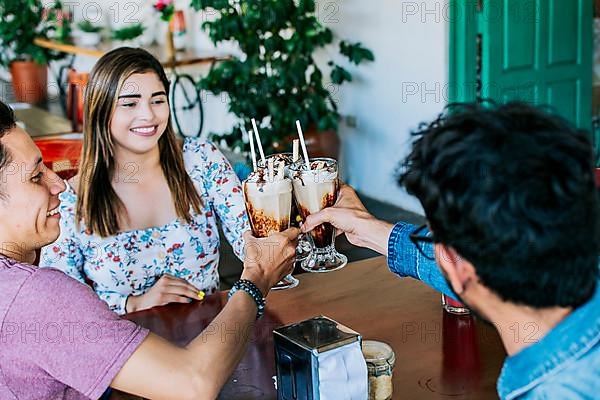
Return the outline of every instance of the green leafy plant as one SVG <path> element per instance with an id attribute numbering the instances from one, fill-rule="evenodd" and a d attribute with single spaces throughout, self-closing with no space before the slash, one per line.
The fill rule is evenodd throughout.
<path id="1" fill-rule="evenodd" d="M 60 31 L 57 33 L 57 24 L 56 11 L 62 8 L 61 3 L 57 1 L 53 7 L 45 9 L 41 0 L 0 0 L 0 7 L 0 61 L 0 65 L 7 67 L 14 61 L 34 61 L 39 64 L 46 64 L 50 61 L 64 58 L 64 54 L 39 47 L 34 44 L 34 38 L 41 38 L 46 39 L 53 38 L 64 39 L 69 31 L 68 21 L 61 21 Z"/>
<path id="2" fill-rule="evenodd" d="M 97 26 L 91 23 L 89 20 L 85 19 L 77 24 L 78 28 L 83 32 L 90 33 L 99 33 L 104 29 L 100 26 Z"/>
<path id="3" fill-rule="evenodd" d="M 53 26 L 54 28 L 49 36 L 50 38 L 62 43 L 69 43 L 71 40 L 71 34 L 72 32 L 70 16 L 67 11 L 63 10 L 62 3 L 58 0 L 56 0 L 53 6 L 46 9 L 44 16 L 44 22 Z"/>
<path id="4" fill-rule="evenodd" d="M 315 0 L 192 0 L 192 5 L 195 9 L 216 13 L 216 18 L 202 24 L 213 42 L 234 41 L 244 53 L 243 57 L 230 59 L 219 64 L 200 82 L 201 87 L 215 94 L 227 93 L 230 99 L 229 110 L 240 119 L 232 131 L 212 135 L 226 140 L 229 147 L 246 149 L 241 134 L 251 117 L 262 123 L 260 131 L 264 144 L 270 147 L 273 143 L 280 143 L 294 131 L 295 120 L 299 119 L 305 127 L 316 127 L 318 131 L 337 130 L 339 118 L 336 104 L 330 93 L 331 85 L 340 85 L 353 80 L 350 72 L 332 60 L 328 62 L 330 84 L 324 81 L 324 73 L 315 60 L 315 52 L 333 43 L 334 35 L 330 29 L 323 26 L 317 18 Z M 339 52 L 354 64 L 375 60 L 373 53 L 360 44 L 340 41 Z"/>
<path id="5" fill-rule="evenodd" d="M 145 28 L 141 23 L 137 23 L 126 27 L 112 31 L 112 39 L 121 41 L 130 40 L 134 39 L 140 36 L 144 33 Z"/>

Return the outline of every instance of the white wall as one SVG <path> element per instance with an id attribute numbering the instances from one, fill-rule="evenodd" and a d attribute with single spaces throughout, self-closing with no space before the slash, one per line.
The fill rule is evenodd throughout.
<path id="1" fill-rule="evenodd" d="M 447 101 L 444 90 L 448 81 L 448 38 L 446 18 L 448 1 L 414 1 L 380 0 L 369 2 L 362 0 L 338 0 L 339 8 L 336 14 L 332 15 L 331 1 L 322 0 L 321 9 L 331 16 L 328 24 L 339 37 L 354 41 L 359 41 L 374 52 L 376 61 L 370 64 L 349 68 L 356 80 L 341 87 L 338 94 L 341 114 L 357 116 L 357 128 L 351 128 L 342 123 L 339 133 L 342 144 L 342 161 L 348 182 L 363 193 L 380 200 L 422 213 L 419 202 L 398 186 L 394 179 L 394 170 L 410 149 L 410 131 L 415 129 L 420 122 L 433 119 L 443 108 Z"/>

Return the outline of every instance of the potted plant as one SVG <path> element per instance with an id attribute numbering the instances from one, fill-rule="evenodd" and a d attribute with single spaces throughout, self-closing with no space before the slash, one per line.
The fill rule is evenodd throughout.
<path id="1" fill-rule="evenodd" d="M 77 27 L 79 31 L 78 37 L 78 41 L 81 46 L 85 46 L 90 47 L 97 46 L 100 42 L 102 38 L 101 33 L 103 29 L 101 26 L 97 26 L 91 23 L 89 20 L 85 19 L 77 24 Z"/>
<path id="2" fill-rule="evenodd" d="M 135 41 L 142 36 L 146 28 L 140 23 L 134 23 L 119 29 L 114 30 L 112 33 L 111 38 L 122 46 L 126 46 L 127 45 L 132 46 L 136 46 L 140 44 Z"/>
<path id="3" fill-rule="evenodd" d="M 210 11 L 216 14 L 216 18 L 203 24 L 213 42 L 234 41 L 244 54 L 218 64 L 201 82 L 201 86 L 215 94 L 227 93 L 230 101 L 229 110 L 238 117 L 238 122 L 230 132 L 215 135 L 223 140 L 232 148 L 246 149 L 242 132 L 250 128 L 247 122 L 256 117 L 264 144 L 270 150 L 282 151 L 289 149 L 289 138 L 295 131 L 295 122 L 298 118 L 306 129 L 307 144 L 312 155 L 325 155 L 336 156 L 338 143 L 337 132 L 339 117 L 336 104 L 330 92 L 331 87 L 352 81 L 350 72 L 332 60 L 328 62 L 330 84 L 324 80 L 325 74 L 315 59 L 315 53 L 334 42 L 333 32 L 321 24 L 317 18 L 314 0 L 286 0 L 251 2 L 235 2 L 215 0 L 192 0 L 192 6 L 197 10 Z M 354 64 L 375 60 L 372 52 L 360 44 L 340 41 L 339 52 Z M 323 145 L 328 142 L 330 149 L 315 149 L 315 145 Z"/>
<path id="4" fill-rule="evenodd" d="M 57 31 L 57 23 L 56 12 L 62 9 L 60 2 L 56 2 L 52 8 L 44 8 L 41 0 L 1 0 L 0 5 L 0 53 L 0 65 L 10 69 L 12 77 L 12 82 L 16 100 L 35 103 L 45 100 L 47 96 L 47 66 L 49 61 L 63 58 L 64 54 L 39 47 L 34 44 L 34 38 L 46 38 L 56 37 Z M 61 32 L 68 31 L 67 22 L 60 20 Z"/>
<path id="5" fill-rule="evenodd" d="M 64 54 L 36 46 L 33 41 L 36 37 L 64 39 L 64 33 L 69 31 L 68 19 L 64 18 L 56 18 L 63 6 L 57 0 L 51 8 L 44 8 L 41 0 L 3 0 L 0 4 L 0 54 L 0 65 L 10 69 L 15 99 L 31 103 L 37 103 L 46 99 L 48 91 L 48 61 L 62 59 Z"/>

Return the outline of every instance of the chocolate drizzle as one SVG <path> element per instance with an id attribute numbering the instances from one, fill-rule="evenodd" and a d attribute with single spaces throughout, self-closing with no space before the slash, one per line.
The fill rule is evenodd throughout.
<path id="1" fill-rule="evenodd" d="M 309 181 L 319 179 L 321 174 L 325 172 L 329 174 L 335 174 L 337 170 L 336 168 L 336 164 L 330 161 L 320 160 L 312 161 L 310 164 L 311 168 L 310 172 L 306 167 L 306 165 L 301 158 L 294 164 L 290 167 L 291 171 L 291 176 L 293 180 L 298 180 L 301 182 L 302 186 L 306 186 L 305 178 L 309 176 Z"/>
<path id="2" fill-rule="evenodd" d="M 290 222 L 288 218 L 278 219 L 267 216 L 262 209 L 257 209 L 253 208 L 250 202 L 246 201 L 246 205 L 253 235 L 258 238 L 265 238 L 276 232 L 281 232 L 288 229 Z"/>
<path id="3" fill-rule="evenodd" d="M 289 228 L 290 224 L 289 218 L 278 219 L 266 215 L 262 209 L 256 209 L 249 200 L 247 183 L 243 187 L 245 202 L 251 228 L 254 236 L 260 238 L 267 237 L 274 233 L 283 231 Z M 261 192 L 266 182 L 259 180 L 257 184 Z M 261 174 L 259 178 L 263 176 Z"/>
<path id="4" fill-rule="evenodd" d="M 265 161 L 268 162 L 268 160 L 272 158 L 274 161 L 274 165 L 278 165 L 280 161 L 284 161 L 285 165 L 289 166 L 293 164 L 292 158 L 292 154 L 290 153 L 277 153 L 266 157 Z M 265 162 L 264 164 L 261 159 L 260 161 L 259 159 L 257 165 L 259 169 L 266 169 L 267 166 Z"/>
<path id="5" fill-rule="evenodd" d="M 259 189 L 262 189 L 262 186 L 267 183 L 266 176 L 265 178 L 266 170 L 264 169 L 258 169 L 257 171 L 253 172 L 247 177 L 246 181 L 253 183 L 255 183 L 259 185 Z"/>
<path id="6" fill-rule="evenodd" d="M 325 248 L 333 244 L 335 232 L 334 227 L 328 223 L 324 223 L 314 228 L 310 233 L 314 241 L 315 247 L 320 248 Z M 335 182 L 335 188 L 333 193 L 328 193 L 322 197 L 321 202 L 322 209 L 333 206 L 337 199 L 339 183 L 337 179 Z M 298 209 L 303 221 L 311 214 L 309 210 L 298 204 Z"/>

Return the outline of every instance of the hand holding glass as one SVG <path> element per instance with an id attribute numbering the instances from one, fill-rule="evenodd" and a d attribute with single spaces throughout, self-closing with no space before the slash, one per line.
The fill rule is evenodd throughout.
<path id="1" fill-rule="evenodd" d="M 250 177 L 243 182 L 243 189 L 246 206 L 252 231 L 254 236 L 260 238 L 265 238 L 276 232 L 282 232 L 290 227 L 290 215 L 292 200 L 292 186 L 291 181 L 287 178 L 283 178 L 268 180 L 265 176 L 265 170 L 260 170 L 248 176 Z M 273 290 L 292 288 L 298 285 L 299 281 L 290 275 L 288 275 L 272 288 Z"/>

